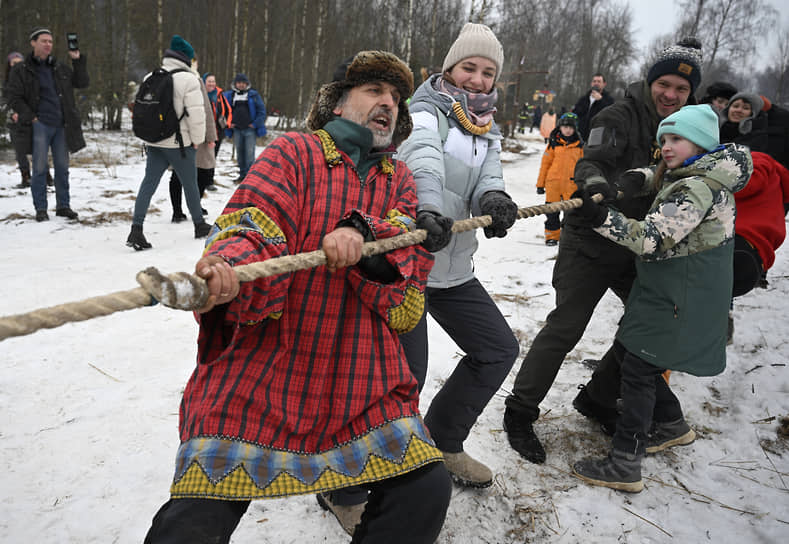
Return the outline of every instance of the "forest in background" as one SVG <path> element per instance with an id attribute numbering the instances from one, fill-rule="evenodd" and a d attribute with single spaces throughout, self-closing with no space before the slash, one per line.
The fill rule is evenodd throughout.
<path id="1" fill-rule="evenodd" d="M 779 103 L 789 102 L 789 28 L 776 28 L 778 13 L 762 0 L 674 0 L 675 7 L 684 14 L 681 23 L 653 41 L 646 52 L 636 50 L 631 8 L 622 0 L 339 0 L 194 0 L 187 2 L 168 0 L 38 0 L 18 1 L 0 0 L 0 43 L 5 53 L 16 50 L 28 54 L 30 29 L 39 25 L 51 28 L 55 42 L 53 54 L 61 60 L 66 58 L 66 32 L 78 32 L 80 50 L 87 55 L 91 85 L 78 95 L 83 112 L 90 110 L 95 128 L 119 129 L 129 81 L 139 82 L 143 75 L 159 64 L 173 34 L 180 34 L 194 46 L 201 72 L 214 72 L 221 87 L 228 88 L 236 72 L 245 72 L 270 109 L 280 112 L 291 128 L 300 128 L 317 87 L 329 80 L 337 63 L 363 48 L 394 51 L 413 68 L 416 83 L 422 82 L 421 72 L 440 68 L 445 54 L 465 21 L 489 24 L 504 45 L 505 61 L 500 82 L 497 120 L 507 132 L 523 102 L 534 103 L 537 90 L 551 90 L 552 105 L 571 108 L 596 71 L 605 74 L 610 92 L 620 97 L 627 83 L 639 78 L 659 50 L 683 36 L 695 35 L 703 44 L 704 60 L 702 90 L 710 81 L 727 80 L 742 89 L 755 90 Z M 759 47 L 764 47 L 768 34 L 776 37 L 768 68 L 754 73 L 752 62 Z"/>

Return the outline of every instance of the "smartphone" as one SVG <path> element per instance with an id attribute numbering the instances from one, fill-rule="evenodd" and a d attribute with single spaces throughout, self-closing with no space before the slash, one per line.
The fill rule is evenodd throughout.
<path id="1" fill-rule="evenodd" d="M 67 36 L 68 49 L 73 51 L 79 49 L 77 33 L 67 33 L 66 38 Z"/>

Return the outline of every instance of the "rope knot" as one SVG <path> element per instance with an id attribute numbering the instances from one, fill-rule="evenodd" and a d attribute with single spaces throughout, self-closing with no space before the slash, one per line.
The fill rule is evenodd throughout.
<path id="1" fill-rule="evenodd" d="M 207 285 L 203 279 L 184 272 L 180 272 L 165 276 L 154 267 L 149 267 L 135 275 L 137 282 L 157 301 L 166 306 L 177 309 L 194 311 L 204 306 L 209 296 Z"/>

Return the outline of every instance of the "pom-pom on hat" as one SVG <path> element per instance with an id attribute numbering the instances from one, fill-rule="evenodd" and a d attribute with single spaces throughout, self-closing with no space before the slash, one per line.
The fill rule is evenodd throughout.
<path id="1" fill-rule="evenodd" d="M 484 24 L 466 23 L 461 30 L 457 38 L 450 48 L 443 62 L 442 72 L 447 72 L 456 64 L 464 59 L 477 56 L 489 59 L 495 63 L 496 67 L 495 83 L 501 75 L 504 58 L 503 47 L 490 28 Z"/>
<path id="2" fill-rule="evenodd" d="M 688 105 L 667 117 L 660 123 L 657 133 L 658 142 L 664 134 L 675 134 L 688 140 L 708 151 L 714 149 L 720 144 L 719 135 L 718 117 L 709 105 Z"/>
<path id="3" fill-rule="evenodd" d="M 650 86 L 655 80 L 664 75 L 671 74 L 685 78 L 691 84 L 691 94 L 693 94 L 701 81 L 701 75 L 702 55 L 700 42 L 694 38 L 685 38 L 679 42 L 664 49 L 658 56 L 656 61 L 649 70 L 647 76 L 647 82 Z"/>
<path id="4" fill-rule="evenodd" d="M 373 51 L 362 51 L 342 61 L 333 72 L 333 80 L 321 87 L 318 91 L 307 118 L 307 125 L 310 130 L 318 130 L 336 116 L 333 111 L 344 92 L 348 89 L 372 82 L 383 81 L 394 85 L 399 93 L 398 114 L 392 139 L 392 143 L 397 146 L 409 136 L 413 127 L 406 100 L 413 94 L 413 75 L 410 69 L 402 60 L 392 53 L 372 50 Z"/>
<path id="5" fill-rule="evenodd" d="M 179 35 L 173 35 L 169 48 L 174 51 L 184 54 L 190 60 L 194 58 L 195 54 L 194 49 L 191 44 L 184 39 Z"/>

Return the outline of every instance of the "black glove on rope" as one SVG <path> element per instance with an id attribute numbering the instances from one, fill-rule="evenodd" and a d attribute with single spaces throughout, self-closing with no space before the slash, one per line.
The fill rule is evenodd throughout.
<path id="1" fill-rule="evenodd" d="M 602 193 L 605 197 L 605 192 L 600 190 L 595 190 L 600 186 L 596 185 L 589 189 L 578 190 L 570 196 L 573 198 L 581 198 L 583 201 L 583 205 L 575 211 L 589 222 L 591 227 L 599 227 L 606 220 L 608 213 L 608 208 L 593 201 L 591 197 L 595 194 Z M 610 194 L 610 191 L 607 184 L 601 186 L 606 188 Z"/>
<path id="2" fill-rule="evenodd" d="M 489 191 L 482 195 L 479 202 L 481 214 L 491 216 L 492 222 L 490 226 L 484 227 L 484 233 L 487 238 L 497 237 L 501 238 L 505 237 L 507 233 L 507 229 L 513 225 L 517 218 L 518 210 L 517 206 L 507 194 L 502 191 Z"/>
<path id="3" fill-rule="evenodd" d="M 439 251 L 448 245 L 452 234 L 451 230 L 454 223 L 453 219 L 428 210 L 422 210 L 417 213 L 416 220 L 416 228 L 427 230 L 427 236 L 421 244 L 426 250 L 432 253 Z"/>
<path id="4" fill-rule="evenodd" d="M 615 183 L 615 188 L 623 193 L 623 198 L 632 198 L 641 191 L 646 180 L 646 176 L 642 171 L 636 170 L 628 170 L 620 176 L 620 177 Z"/>

